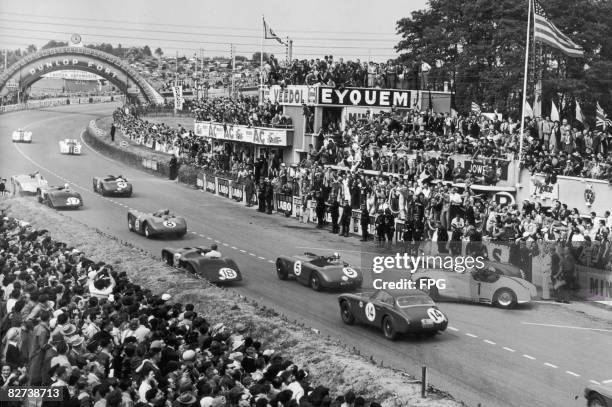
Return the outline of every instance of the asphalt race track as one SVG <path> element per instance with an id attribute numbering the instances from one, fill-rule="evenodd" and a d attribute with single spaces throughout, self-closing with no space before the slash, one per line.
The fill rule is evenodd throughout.
<path id="1" fill-rule="evenodd" d="M 292 281 L 278 281 L 273 263 L 278 255 L 310 251 L 326 254 L 337 251 L 350 263 L 359 266 L 360 242 L 354 238 L 342 238 L 281 216 L 261 214 L 240 204 L 164 179 L 158 178 L 106 158 L 84 145 L 82 156 L 60 156 L 58 142 L 62 138 L 79 138 L 88 121 L 111 113 L 116 104 L 69 106 L 0 115 L 0 175 L 4 178 L 37 170 L 53 185 L 69 182 L 82 194 L 85 204 L 83 210 L 64 212 L 69 216 L 150 251 L 158 256 L 163 246 L 209 245 L 217 240 L 221 253 L 236 260 L 245 278 L 237 290 L 275 309 L 320 331 L 322 335 L 331 335 L 387 366 L 401 369 L 418 377 L 422 364 L 429 368 L 430 383 L 474 407 L 481 403 L 483 407 L 545 407 L 584 406 L 583 389 L 590 381 L 605 382 L 612 379 L 611 357 L 612 325 L 609 321 L 597 320 L 557 304 L 536 304 L 510 312 L 486 306 L 442 303 L 440 307 L 450 319 L 449 330 L 434 338 L 405 337 L 395 342 L 386 341 L 380 331 L 344 325 L 340 319 L 336 293 L 317 293 Z M 182 241 L 149 240 L 128 231 L 126 217 L 128 207 L 150 212 L 165 207 L 186 218 L 190 232 Z M 92 177 L 105 174 L 124 175 L 134 184 L 133 198 L 105 198 L 92 193 Z M 25 127 L 33 132 L 33 144 L 12 144 L 11 133 L 19 127 Z M 363 288 L 371 287 L 371 277 L 366 275 Z"/>

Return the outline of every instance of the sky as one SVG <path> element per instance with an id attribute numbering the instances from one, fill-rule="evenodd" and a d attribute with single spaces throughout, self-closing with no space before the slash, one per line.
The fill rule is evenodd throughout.
<path id="1" fill-rule="evenodd" d="M 194 0 L 1 0 L 0 5 L 0 49 L 26 48 L 30 43 L 40 47 L 51 39 L 67 41 L 72 33 L 79 33 L 85 44 L 102 42 L 125 46 L 150 46 L 153 51 L 160 46 L 166 55 L 192 56 L 196 53 L 206 56 L 229 56 L 232 42 L 237 55 L 250 56 L 261 49 L 261 39 L 263 32 L 262 15 L 273 30 L 284 40 L 288 37 L 293 40 L 293 57 L 310 59 L 330 55 L 339 58 L 382 61 L 397 56 L 393 48 L 401 38 L 396 34 L 396 22 L 416 10 L 426 8 L 426 0 L 308 0 L 304 1 L 276 0 L 225 0 L 219 1 Z M 280 61 L 285 57 L 286 47 L 273 40 L 264 40 L 264 52 L 275 54 Z"/>

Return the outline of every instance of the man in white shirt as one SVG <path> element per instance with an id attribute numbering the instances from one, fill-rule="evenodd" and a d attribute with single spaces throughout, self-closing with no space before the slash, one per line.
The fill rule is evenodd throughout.
<path id="1" fill-rule="evenodd" d="M 428 85 L 428 76 L 431 69 L 431 67 L 428 63 L 421 59 L 420 69 L 421 79 L 421 85 L 420 89 L 423 90 L 427 89 Z"/>
<path id="2" fill-rule="evenodd" d="M 214 244 L 212 245 L 211 246 L 211 250 L 204 254 L 205 257 L 210 258 L 219 258 L 221 257 L 221 253 L 217 250 L 218 248 L 219 247 L 215 244 Z"/>

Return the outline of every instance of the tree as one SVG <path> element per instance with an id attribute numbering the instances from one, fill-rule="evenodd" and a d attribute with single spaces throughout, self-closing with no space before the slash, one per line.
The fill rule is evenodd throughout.
<path id="1" fill-rule="evenodd" d="M 150 47 L 147 45 L 145 45 L 142 50 L 143 55 L 146 57 L 151 57 L 152 55 L 152 53 Z"/>
<path id="2" fill-rule="evenodd" d="M 159 58 L 161 58 L 163 56 L 163 52 L 161 48 L 159 47 L 157 47 L 155 51 L 155 55 Z"/>
<path id="3" fill-rule="evenodd" d="M 252 62 L 255 67 L 259 67 L 260 66 L 261 58 L 261 53 L 258 51 L 252 55 Z M 267 61 L 269 57 L 269 54 L 264 52 L 263 57 L 264 61 Z"/>
<path id="4" fill-rule="evenodd" d="M 58 47 L 66 46 L 69 44 L 66 42 L 59 41 L 51 40 L 40 49 L 46 49 Z"/>
<path id="5" fill-rule="evenodd" d="M 27 52 L 28 54 L 37 52 L 37 48 L 34 44 L 30 44 L 27 48 Z"/>
<path id="6" fill-rule="evenodd" d="M 397 52 L 403 52 L 398 61 L 406 63 L 422 58 L 431 64 L 430 82 L 454 81 L 457 108 L 468 113 L 472 100 L 518 117 L 521 105 L 527 18 L 527 1 L 503 0 L 429 0 L 429 8 L 412 12 L 410 16 L 397 21 L 397 32 L 403 37 L 396 46 Z M 610 86 L 601 87 L 602 82 L 611 83 L 609 70 L 612 54 L 612 4 L 608 2 L 594 2 L 590 0 L 546 0 L 545 11 L 557 27 L 585 49 L 587 58 L 568 58 L 547 46 L 542 46 L 545 57 L 540 65 L 543 73 L 544 99 L 560 92 L 571 98 L 593 94 L 600 94 Z M 585 61 L 591 68 L 590 73 L 583 70 Z"/>

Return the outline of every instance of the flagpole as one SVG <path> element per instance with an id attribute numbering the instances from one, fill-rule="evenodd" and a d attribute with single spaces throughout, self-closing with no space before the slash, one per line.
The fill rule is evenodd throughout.
<path id="1" fill-rule="evenodd" d="M 526 44 L 525 55 L 524 74 L 523 93 L 522 97 L 521 118 L 521 122 L 519 148 L 519 164 L 522 160 L 524 132 L 525 106 L 527 94 L 528 56 L 529 58 L 529 38 L 531 26 L 532 0 L 528 0 L 529 5 L 528 8 L 528 21 L 526 33 Z"/>
<path id="2" fill-rule="evenodd" d="M 261 38 L 260 45 L 260 94 L 260 104 L 263 104 L 263 58 L 264 40 L 266 27 L 265 24 L 265 18 L 262 14 L 262 18 L 264 25 L 264 34 Z"/>

